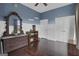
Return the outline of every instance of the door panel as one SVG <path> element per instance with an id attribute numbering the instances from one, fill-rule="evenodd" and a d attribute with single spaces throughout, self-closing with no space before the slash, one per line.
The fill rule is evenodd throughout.
<path id="1" fill-rule="evenodd" d="M 45 20 L 41 20 L 40 23 L 40 34 L 39 34 L 41 38 L 45 38 L 48 39 L 48 19 L 43 19 Z"/>
<path id="2" fill-rule="evenodd" d="M 73 16 L 68 16 L 64 17 L 60 17 L 55 19 L 56 29 L 56 37 L 55 35 L 56 41 L 67 42 L 68 42 L 69 37 L 70 25 L 71 20 L 74 19 L 75 21 L 75 17 Z"/>

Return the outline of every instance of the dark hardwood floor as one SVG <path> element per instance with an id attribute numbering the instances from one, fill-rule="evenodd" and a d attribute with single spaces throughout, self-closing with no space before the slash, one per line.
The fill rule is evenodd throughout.
<path id="1" fill-rule="evenodd" d="M 46 56 L 47 54 L 43 51 L 39 50 L 35 51 L 29 50 L 28 49 L 26 45 L 25 47 L 23 47 L 19 49 L 12 51 L 7 54 L 10 56 Z"/>
<path id="2" fill-rule="evenodd" d="M 49 44 L 47 43 L 48 42 L 48 40 L 40 40 L 40 42 L 37 49 L 36 50 L 33 50 L 32 49 L 31 50 L 27 48 L 27 46 L 24 46 L 25 47 L 20 48 L 13 51 L 12 51 L 8 53 L 9 56 L 57 56 L 55 55 L 55 50 L 57 51 L 56 49 L 58 49 L 59 51 L 58 53 L 60 52 L 61 53 L 61 51 L 63 52 L 64 49 L 66 49 L 63 47 L 62 50 L 60 50 L 58 49 L 60 46 L 56 47 L 56 49 L 54 50 L 55 47 L 54 46 L 56 45 L 54 44 L 55 42 L 52 41 L 52 42 L 49 42 Z M 68 43 L 68 44 L 67 43 L 64 43 L 68 45 L 64 47 L 67 47 L 67 54 L 68 56 L 79 56 L 79 50 L 76 48 L 76 45 L 73 44 L 70 44 Z M 58 43 L 56 42 L 59 45 L 60 44 L 63 45 L 63 43 L 62 44 L 61 43 Z M 51 44 L 51 46 L 48 45 Z M 51 47 L 51 48 L 50 48 Z M 53 50 L 54 50 L 54 51 Z M 60 55 L 59 56 L 60 56 Z"/>
<path id="3" fill-rule="evenodd" d="M 41 45 L 45 42 L 43 40 L 39 42 L 39 45 L 37 46 L 37 49 L 30 49 L 27 46 L 24 46 L 25 47 L 20 48 L 10 52 L 8 52 L 8 54 L 9 56 L 48 56 L 48 54 L 46 53 L 47 52 L 47 49 L 46 50 L 44 46 Z M 43 42 L 42 41 L 43 41 Z"/>
<path id="4" fill-rule="evenodd" d="M 68 55 L 71 56 L 79 56 L 79 51 L 76 47 L 76 45 L 72 44 L 68 44 Z"/>

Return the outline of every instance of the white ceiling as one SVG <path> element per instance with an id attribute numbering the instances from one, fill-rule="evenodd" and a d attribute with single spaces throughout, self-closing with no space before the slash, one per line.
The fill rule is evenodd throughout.
<path id="1" fill-rule="evenodd" d="M 22 3 L 23 5 L 28 7 L 40 13 L 44 12 L 57 8 L 65 6 L 71 4 L 69 3 L 48 3 L 47 2 L 48 6 L 45 6 L 41 3 L 40 2 L 38 6 L 33 6 L 36 4 L 34 3 Z"/>

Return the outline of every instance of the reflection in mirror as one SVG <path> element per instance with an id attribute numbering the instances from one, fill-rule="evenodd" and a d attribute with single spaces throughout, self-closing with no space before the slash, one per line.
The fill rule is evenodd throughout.
<path id="1" fill-rule="evenodd" d="M 20 33 L 20 20 L 18 18 L 17 23 L 17 33 Z"/>
<path id="2" fill-rule="evenodd" d="M 18 35 L 16 34 L 20 33 L 20 20 L 18 19 L 19 18 L 13 15 L 9 18 L 9 34 L 13 34 Z"/>
<path id="3" fill-rule="evenodd" d="M 11 16 L 9 19 L 9 34 L 13 34 L 14 28 L 14 16 Z"/>

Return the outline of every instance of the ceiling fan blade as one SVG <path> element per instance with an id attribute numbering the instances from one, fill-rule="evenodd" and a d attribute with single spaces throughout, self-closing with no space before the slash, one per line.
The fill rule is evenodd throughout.
<path id="1" fill-rule="evenodd" d="M 36 6 L 40 3 L 36 3 L 35 6 Z"/>
<path id="2" fill-rule="evenodd" d="M 42 3 L 46 6 L 49 4 L 46 3 Z"/>

